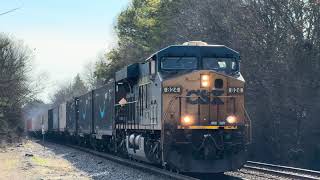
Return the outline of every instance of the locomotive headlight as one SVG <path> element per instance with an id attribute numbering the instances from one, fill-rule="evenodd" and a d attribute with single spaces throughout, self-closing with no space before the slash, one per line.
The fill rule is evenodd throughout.
<path id="1" fill-rule="evenodd" d="M 193 124 L 194 120 L 193 120 L 192 116 L 186 115 L 187 116 L 183 116 L 181 119 L 181 124 L 184 125 L 189 125 Z"/>
<path id="2" fill-rule="evenodd" d="M 236 116 L 232 115 L 229 115 L 226 119 L 226 120 L 229 124 L 233 124 L 237 122 L 237 120 Z"/>
<path id="3" fill-rule="evenodd" d="M 201 75 L 201 87 L 209 87 L 210 83 L 210 79 L 209 75 Z"/>

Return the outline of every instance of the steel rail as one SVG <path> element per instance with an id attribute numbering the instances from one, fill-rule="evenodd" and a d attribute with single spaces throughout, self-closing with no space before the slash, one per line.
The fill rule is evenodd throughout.
<path id="1" fill-rule="evenodd" d="M 320 172 L 318 171 L 311 170 L 298 168 L 285 166 L 279 165 L 270 164 L 258 162 L 248 161 L 247 162 L 242 169 L 245 169 L 257 171 L 270 174 L 278 175 L 295 179 L 300 179 L 315 180 L 319 180 L 320 178 Z"/>

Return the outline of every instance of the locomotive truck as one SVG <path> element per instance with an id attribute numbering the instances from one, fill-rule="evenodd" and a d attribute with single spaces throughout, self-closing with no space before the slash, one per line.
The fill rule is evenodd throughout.
<path id="1" fill-rule="evenodd" d="M 199 41 L 193 41 L 178 45 L 172 45 L 153 54 L 143 62 L 129 65 L 116 72 L 113 79 L 103 86 L 71 100 L 63 104 L 48 110 L 43 116 L 41 123 L 48 127 L 47 136 L 54 137 L 92 147 L 96 149 L 106 151 L 130 158 L 170 168 L 182 172 L 209 173 L 219 173 L 239 169 L 246 162 L 247 148 L 251 141 L 251 122 L 244 106 L 244 88 L 245 82 L 240 72 L 240 56 L 238 52 L 223 45 L 212 45 Z"/>

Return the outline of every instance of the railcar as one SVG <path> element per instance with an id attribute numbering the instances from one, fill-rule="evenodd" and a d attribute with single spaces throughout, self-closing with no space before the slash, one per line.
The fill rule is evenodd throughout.
<path id="1" fill-rule="evenodd" d="M 76 109 L 76 102 L 74 98 L 73 100 L 67 101 L 66 104 L 66 133 L 70 136 L 75 136 L 76 134 L 76 129 L 77 123 L 76 119 L 78 119 L 78 109 Z"/>
<path id="2" fill-rule="evenodd" d="M 31 113 L 34 115 L 29 115 L 25 114 L 23 115 L 26 123 L 26 131 L 35 136 L 39 137 L 42 133 L 42 131 L 48 132 L 48 114 L 47 107 L 43 107 L 39 112 L 35 112 Z"/>
<path id="3" fill-rule="evenodd" d="M 92 111 L 92 92 L 89 92 L 79 97 L 76 102 L 78 107 L 77 107 L 79 112 L 77 124 L 77 134 L 82 137 L 88 138 L 92 132 L 92 122 L 93 118 Z"/>
<path id="4" fill-rule="evenodd" d="M 41 115 L 38 114 L 38 115 L 33 116 L 26 120 L 27 128 L 28 131 L 35 135 L 39 134 L 39 133 L 41 130 Z"/>
<path id="5" fill-rule="evenodd" d="M 56 106 L 58 107 L 54 107 L 52 110 L 52 114 L 51 112 L 52 117 L 50 117 L 52 120 L 52 129 L 49 129 L 54 132 L 59 132 L 59 106 Z"/>
<path id="6" fill-rule="evenodd" d="M 66 129 L 66 103 L 63 103 L 59 105 L 58 110 L 58 125 L 59 129 L 58 127 L 60 133 L 65 133 Z"/>
<path id="7" fill-rule="evenodd" d="M 194 41 L 179 45 L 172 45 L 153 54 L 143 62 L 129 65 L 116 72 L 113 80 L 101 88 L 89 92 L 66 103 L 66 125 L 65 130 L 68 136 L 78 139 L 86 144 L 124 156 L 146 162 L 156 164 L 183 172 L 210 173 L 218 173 L 238 169 L 246 162 L 247 148 L 251 141 L 251 122 L 244 106 L 244 90 L 245 82 L 240 72 L 240 54 L 224 45 L 209 45 L 203 42 Z M 49 111 L 49 130 L 50 128 L 50 113 L 54 115 L 54 109 Z"/>

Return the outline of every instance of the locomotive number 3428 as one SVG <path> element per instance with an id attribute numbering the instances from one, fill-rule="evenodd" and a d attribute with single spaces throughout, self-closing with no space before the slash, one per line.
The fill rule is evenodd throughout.
<path id="1" fill-rule="evenodd" d="M 164 87 L 163 90 L 164 93 L 181 93 L 181 87 Z"/>

